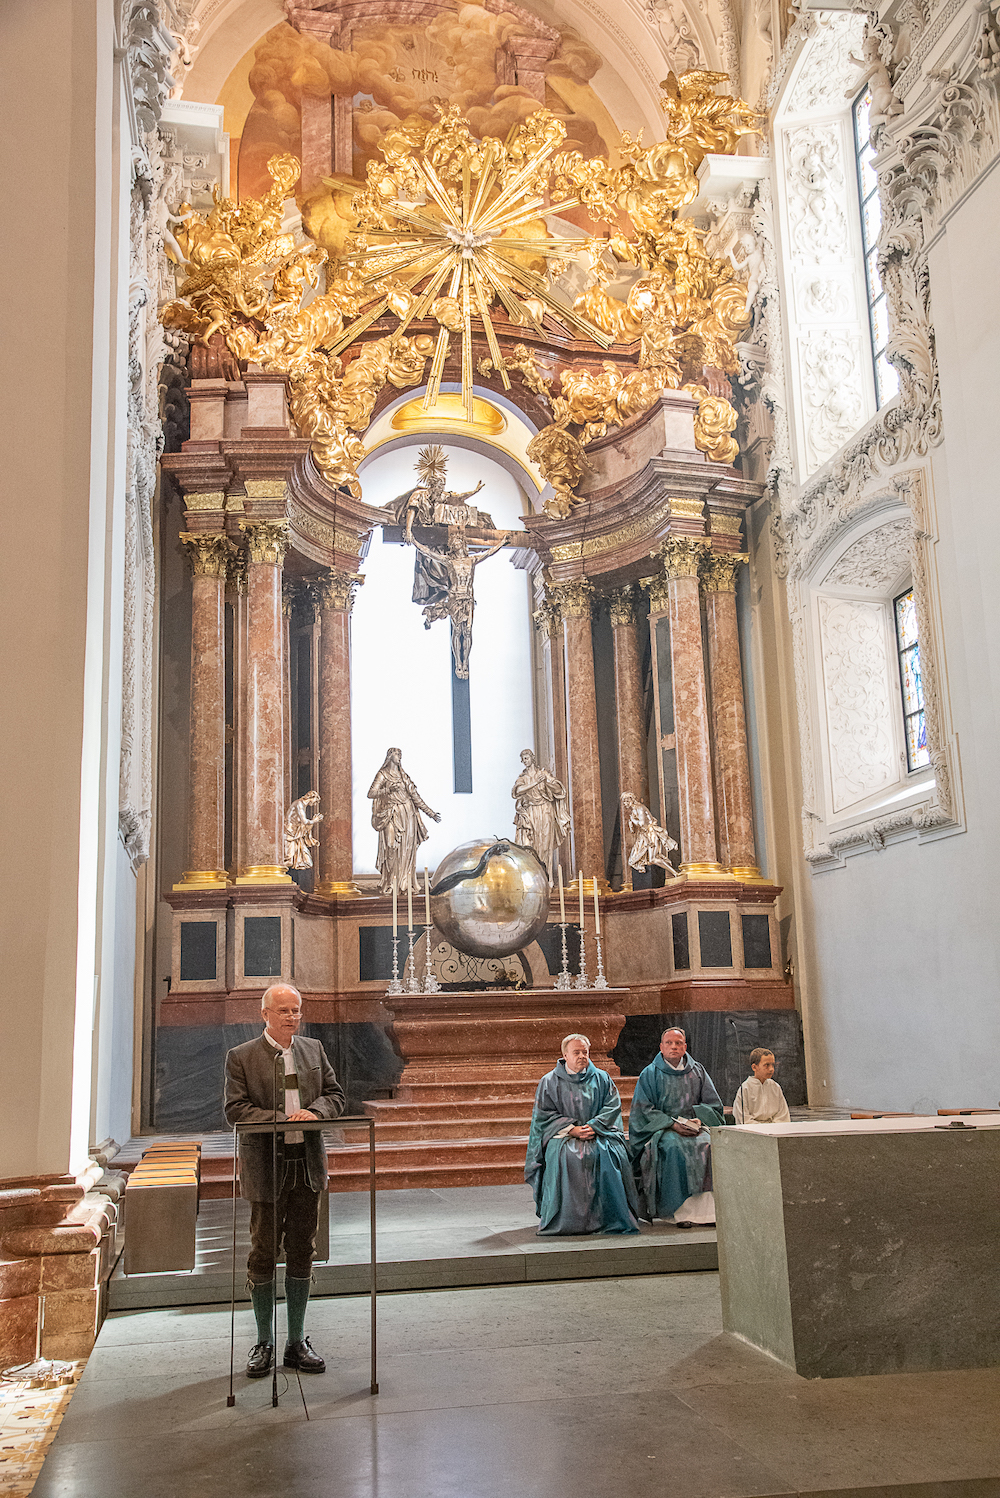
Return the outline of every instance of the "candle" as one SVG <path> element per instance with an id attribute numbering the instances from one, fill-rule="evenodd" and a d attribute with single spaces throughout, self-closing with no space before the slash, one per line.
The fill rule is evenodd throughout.
<path id="1" fill-rule="evenodd" d="M 582 875 L 582 871 L 578 868 L 577 878 L 579 894 L 579 924 L 582 937 L 585 925 L 584 884 Z"/>
<path id="2" fill-rule="evenodd" d="M 558 870 L 559 897 L 560 911 L 560 923 L 565 926 L 566 922 L 563 872 L 560 864 Z"/>
<path id="3" fill-rule="evenodd" d="M 425 915 L 425 924 L 429 932 L 431 925 L 431 919 L 430 902 L 428 870 L 425 865 L 424 874 Z"/>
<path id="4" fill-rule="evenodd" d="M 412 883 L 408 881 L 407 890 L 407 904 L 408 926 L 408 931 L 412 931 L 413 927 L 412 892 Z"/>
<path id="5" fill-rule="evenodd" d="M 394 882 L 392 889 L 392 917 L 393 941 L 395 942 L 397 938 L 397 927 L 398 923 L 397 916 L 397 888 Z"/>
<path id="6" fill-rule="evenodd" d="M 595 933 L 599 936 L 601 931 L 600 920 L 598 885 L 598 879 L 595 875 L 594 884 L 594 900 L 595 922 Z"/>

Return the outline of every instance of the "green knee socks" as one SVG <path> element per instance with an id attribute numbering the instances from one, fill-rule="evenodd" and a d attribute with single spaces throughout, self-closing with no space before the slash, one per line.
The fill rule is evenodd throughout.
<path id="1" fill-rule="evenodd" d="M 287 1337 L 289 1344 L 303 1340 L 305 1317 L 311 1286 L 311 1278 L 293 1278 L 286 1274 L 285 1281 L 286 1314 L 287 1320 Z"/>
<path id="2" fill-rule="evenodd" d="M 250 1284 L 252 1304 L 257 1324 L 257 1343 L 273 1344 L 273 1321 L 274 1303 L 273 1282 L 269 1280 L 258 1284 Z"/>

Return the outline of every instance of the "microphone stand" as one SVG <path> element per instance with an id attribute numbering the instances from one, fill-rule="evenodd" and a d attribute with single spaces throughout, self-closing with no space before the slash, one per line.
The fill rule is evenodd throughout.
<path id="1" fill-rule="evenodd" d="M 743 1067 L 742 1062 L 742 1052 L 738 1028 L 734 1020 L 730 1019 L 728 1021 L 734 1030 L 736 1038 L 739 1065 L 742 1074 Z M 743 1089 L 745 1085 L 746 1078 L 744 1078 L 738 1090 L 737 1097 L 741 1102 L 741 1106 L 743 1106 Z"/>
<path id="2" fill-rule="evenodd" d="M 273 1350 L 272 1371 L 272 1407 L 278 1407 L 277 1370 L 277 1265 L 278 1243 L 277 1220 L 278 1208 L 277 1157 L 277 1066 L 281 1063 L 284 1080 L 284 1065 L 283 1052 L 279 1050 L 275 1056 L 272 1068 L 272 1261 L 272 1346 Z"/>

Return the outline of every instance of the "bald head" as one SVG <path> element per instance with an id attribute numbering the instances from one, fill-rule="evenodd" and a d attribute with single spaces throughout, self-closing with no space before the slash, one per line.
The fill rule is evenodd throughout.
<path id="1" fill-rule="evenodd" d="M 283 983 L 270 986 L 262 995 L 261 1008 L 267 1033 L 275 1043 L 286 1049 L 297 1031 L 301 1020 L 301 995 L 293 985 Z"/>
<path id="2" fill-rule="evenodd" d="M 674 1066 L 678 1066 L 687 1049 L 685 1032 L 678 1027 L 666 1029 L 661 1035 L 660 1052 L 664 1059 Z"/>

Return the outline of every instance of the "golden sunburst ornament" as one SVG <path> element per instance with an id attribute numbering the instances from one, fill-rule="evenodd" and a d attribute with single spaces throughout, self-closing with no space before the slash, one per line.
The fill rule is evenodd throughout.
<path id="1" fill-rule="evenodd" d="M 553 158 L 565 138 L 565 125 L 546 111 L 539 111 L 502 141 L 491 137 L 478 141 L 455 106 L 424 131 L 401 128 L 388 134 L 382 145 L 383 161 L 369 164 L 367 186 L 353 201 L 359 224 L 351 260 L 360 280 L 380 293 L 373 305 L 344 329 L 331 352 L 344 350 L 388 310 L 400 317 L 399 335 L 413 322 L 431 316 L 440 324 L 423 404 L 428 410 L 437 400 L 452 335 L 461 337 L 463 402 L 469 421 L 472 417 L 473 383 L 472 324 L 481 321 L 494 363 L 507 390 L 510 386 L 490 310 L 499 302 L 511 325 L 532 327 L 541 335 L 546 312 L 568 331 L 606 348 L 613 339 L 552 294 L 548 280 L 536 267 L 558 272 L 567 254 L 587 249 L 590 240 L 552 237 L 542 215 L 557 214 L 582 202 L 575 193 L 547 203 L 550 178 L 567 183 L 570 157 Z"/>

